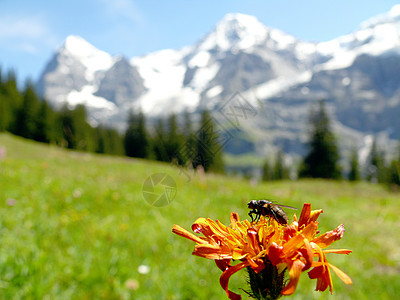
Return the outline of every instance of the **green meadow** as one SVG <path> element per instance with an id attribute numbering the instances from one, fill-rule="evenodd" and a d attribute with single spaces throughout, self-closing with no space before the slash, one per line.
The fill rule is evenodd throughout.
<path id="1" fill-rule="evenodd" d="M 322 208 L 324 212 L 319 219 L 321 232 L 328 231 L 344 222 L 346 231 L 342 240 L 333 244 L 330 248 L 347 248 L 354 251 L 349 255 L 328 254 L 328 260 L 348 274 L 353 280 L 353 285 L 346 287 L 333 272 L 334 293 L 314 291 L 316 282 L 303 273 L 298 288 L 290 299 L 395 299 L 400 290 L 400 195 L 389 191 L 383 186 L 369 184 L 315 180 L 301 181 L 285 181 L 254 185 L 247 180 L 214 175 L 199 176 L 189 172 L 190 179 L 173 166 L 156 162 L 68 151 L 0 133 L 0 147 L 6 148 L 6 155 L 0 161 L 0 299 L 228 299 L 219 284 L 220 271 L 213 261 L 191 255 L 195 243 L 172 234 L 171 229 L 175 223 L 189 230 L 192 223 L 199 217 L 209 217 L 229 224 L 230 212 L 238 212 L 241 218 L 247 218 L 247 202 L 251 199 L 271 198 L 280 203 L 301 208 L 304 202 L 310 202 L 314 209 Z M 145 179 L 156 173 L 167 173 L 175 180 L 177 187 L 175 201 L 164 207 L 152 207 L 143 198 L 142 189 Z M 232 277 L 229 287 L 247 297 L 239 288 L 245 288 L 246 274 L 243 270 Z M 290 219 L 292 211 L 287 211 Z"/>

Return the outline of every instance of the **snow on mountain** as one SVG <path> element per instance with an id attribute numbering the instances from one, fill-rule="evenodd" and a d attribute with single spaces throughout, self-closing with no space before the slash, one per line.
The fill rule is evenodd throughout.
<path id="1" fill-rule="evenodd" d="M 246 49 L 261 42 L 265 41 L 268 34 L 268 29 L 254 17 L 237 13 L 235 14 L 228 14 L 219 22 L 214 30 L 200 43 L 199 50 L 207 51 L 217 49 L 220 51 L 225 51 L 233 49 L 238 50 Z"/>
<path id="2" fill-rule="evenodd" d="M 189 48 L 181 50 L 182 51 L 169 49 L 163 50 L 141 57 L 136 57 L 131 60 L 131 64 L 137 67 L 138 70 L 144 79 L 144 83 L 146 88 L 150 89 L 159 87 L 164 88 L 170 88 L 172 85 L 181 87 L 182 84 L 185 66 L 182 60 Z"/>
<path id="3" fill-rule="evenodd" d="M 389 12 L 373 17 L 361 23 L 360 27 L 363 28 L 367 28 L 374 27 L 381 24 L 395 23 L 400 21 L 400 4 L 398 4 L 393 6 Z"/>
<path id="4" fill-rule="evenodd" d="M 66 101 L 69 105 L 74 106 L 79 104 L 83 104 L 90 107 L 97 108 L 105 108 L 111 110 L 117 109 L 116 108 L 116 106 L 111 102 L 101 97 L 98 97 L 94 95 L 94 91 L 93 86 L 85 86 L 79 91 L 74 90 L 69 93 L 66 97 Z"/>
<path id="5" fill-rule="evenodd" d="M 310 70 L 297 74 L 299 75 L 288 78 L 284 77 L 279 77 L 275 79 L 269 81 L 256 87 L 253 91 L 247 91 L 247 93 L 256 93 L 257 97 L 263 99 L 267 99 L 280 93 L 291 88 L 291 87 L 301 83 L 309 82 L 312 77 L 312 72 Z M 302 92 L 303 94 L 307 94 L 307 89 L 303 89 Z"/>
<path id="6" fill-rule="evenodd" d="M 135 107 L 141 108 L 144 113 L 151 115 L 165 115 L 173 112 L 178 113 L 186 109 L 191 110 L 197 107 L 199 100 L 199 95 L 189 88 L 183 88 L 183 82 L 187 66 L 184 61 L 184 58 L 192 49 L 189 47 L 179 50 L 175 50 L 169 49 L 156 52 L 142 57 L 138 57 L 131 59 L 131 63 L 138 71 L 144 80 L 144 86 L 147 88 L 148 92 L 135 100 Z"/>
<path id="7" fill-rule="evenodd" d="M 141 57 L 131 58 L 131 64 L 136 67 L 144 80 L 148 92 L 135 100 L 134 107 L 140 107 L 146 113 L 154 116 L 187 110 L 192 111 L 201 106 L 206 106 L 222 97 L 226 97 L 239 90 L 244 90 L 273 78 L 296 74 L 303 66 L 298 57 L 307 52 L 315 51 L 315 47 L 308 47 L 309 43 L 301 43 L 293 37 L 278 30 L 267 28 L 254 17 L 241 14 L 228 14 L 218 23 L 214 29 L 195 45 L 178 50 L 163 50 Z M 297 54 L 293 54 L 288 47 L 292 47 Z"/>
<path id="8" fill-rule="evenodd" d="M 70 35 L 72 36 L 68 36 L 63 45 L 59 50 L 60 54 L 71 57 L 75 59 L 80 61 L 86 68 L 85 76 L 88 81 L 92 81 L 94 79 L 94 75 L 97 71 L 109 69 L 113 63 L 113 58 L 108 53 L 99 50 L 82 38 L 78 36 Z"/>
<path id="9" fill-rule="evenodd" d="M 323 55 L 333 57 L 328 62 L 320 66 L 320 69 L 331 70 L 349 67 L 357 57 L 363 54 L 374 55 L 381 55 L 389 52 L 400 54 L 400 5 L 395 5 L 389 12 L 370 19 L 362 23 L 358 29 L 352 33 L 327 42 L 318 43 L 317 50 Z"/>
<path id="10" fill-rule="evenodd" d="M 301 42 L 294 37 L 277 29 L 267 27 L 263 24 L 255 17 L 238 13 L 232 13 L 226 15 L 207 36 L 202 39 L 197 46 L 197 51 L 204 60 L 206 53 L 211 53 L 218 58 L 222 56 L 227 52 L 239 53 L 240 51 L 250 53 L 257 52 L 257 48 L 268 49 L 275 52 L 286 51 L 293 48 L 295 55 L 304 58 L 316 52 L 316 48 L 315 43 Z M 219 57 L 218 53 L 223 53 Z"/>
<path id="11" fill-rule="evenodd" d="M 40 92 L 54 105 L 58 108 L 65 103 L 73 106 L 79 104 L 83 104 L 97 109 L 102 108 L 106 110 L 115 110 L 115 106 L 111 102 L 104 98 L 94 96 L 94 93 L 97 89 L 96 84 L 97 74 L 102 71 L 106 70 L 112 66 L 114 62 L 112 57 L 104 51 L 99 50 L 80 37 L 76 36 L 68 36 L 64 42 L 57 50 L 52 58 L 44 70 L 40 79 L 37 85 Z"/>
<path id="12" fill-rule="evenodd" d="M 327 42 L 313 43 L 303 41 L 276 29 L 267 27 L 252 16 L 236 13 L 228 14 L 207 34 L 195 44 L 178 50 L 168 49 L 129 59 L 119 56 L 113 57 L 77 36 L 69 36 L 48 63 L 38 83 L 39 90 L 57 107 L 65 103 L 72 105 L 80 103 L 87 105 L 91 118 L 96 121 L 105 122 L 123 129 L 126 115 L 131 108 L 140 109 L 149 117 L 160 117 L 185 111 L 197 112 L 205 107 L 213 109 L 239 91 L 260 113 L 255 120 L 243 125 L 243 129 L 252 141 L 239 139 L 229 151 L 235 153 L 254 151 L 262 155 L 280 146 L 285 152 L 303 153 L 307 129 L 308 112 L 312 103 L 320 99 L 326 99 L 334 125 L 344 144 L 348 146 L 356 141 L 366 151 L 366 136 L 383 132 L 388 139 L 400 136 L 400 87 L 400 5 L 396 5 L 389 12 L 366 21 L 355 31 Z"/>

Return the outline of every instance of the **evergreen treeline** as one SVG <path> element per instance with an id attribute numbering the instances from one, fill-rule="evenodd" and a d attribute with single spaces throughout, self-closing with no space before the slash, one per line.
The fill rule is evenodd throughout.
<path id="1" fill-rule="evenodd" d="M 388 184 L 391 188 L 395 189 L 399 189 L 400 185 L 400 146 L 398 153 L 396 157 L 390 161 L 385 160 L 385 154 L 383 150 L 379 149 L 376 136 L 374 139 L 369 157 L 369 161 L 366 172 L 367 175 L 366 180 L 375 183 L 379 183 Z"/>
<path id="2" fill-rule="evenodd" d="M 339 154 L 336 139 L 330 127 L 330 121 L 326 112 L 324 101 L 320 101 L 317 110 L 312 110 L 310 116 L 310 121 L 312 130 L 310 135 L 309 150 L 300 165 L 298 172 L 298 177 L 336 179 L 342 178 L 342 173 L 339 164 Z M 361 172 L 359 164 L 359 160 L 356 146 L 354 145 L 350 160 L 350 171 L 348 175 L 348 180 L 353 181 L 358 181 L 362 179 L 361 173 L 366 174 L 365 180 L 375 183 L 387 184 L 393 189 L 400 189 L 400 146 L 397 156 L 390 162 L 385 161 L 385 153 L 378 148 L 378 144 L 376 139 L 374 139 L 366 166 L 366 170 Z M 262 167 L 262 180 L 265 181 L 285 179 L 289 178 L 289 173 L 283 159 L 284 155 L 281 150 L 277 154 L 273 165 L 267 158 Z"/>
<path id="3" fill-rule="evenodd" d="M 125 145 L 126 153 L 135 154 L 131 156 L 149 158 L 151 158 L 159 161 L 170 162 L 186 167 L 195 169 L 202 167 L 206 172 L 211 171 L 217 173 L 224 173 L 224 166 L 222 158 L 222 150 L 218 142 L 218 130 L 215 126 L 213 119 L 208 111 L 203 111 L 201 115 L 201 121 L 197 130 L 192 132 L 192 122 L 190 118 L 190 114 L 186 112 L 180 122 L 175 114 L 171 114 L 167 119 L 160 119 L 156 122 L 153 132 L 149 133 L 146 130 L 144 115 L 140 112 L 135 115 L 132 111 L 125 138 Z"/>
<path id="4" fill-rule="evenodd" d="M 65 106 L 59 111 L 54 110 L 45 100 L 40 98 L 35 91 L 33 84 L 28 81 L 22 91 L 18 90 L 15 73 L 11 71 L 4 77 L 0 70 L 0 131 L 6 131 L 22 137 L 45 143 L 55 144 L 65 148 L 102 153 L 121 155 L 125 154 L 122 144 L 122 138 L 116 130 L 103 127 L 92 127 L 87 121 L 87 114 L 84 105 L 79 105 L 72 109 Z"/>
<path id="5" fill-rule="evenodd" d="M 280 180 L 289 179 L 289 169 L 286 164 L 284 158 L 284 154 L 282 150 L 279 150 L 276 155 L 274 162 L 274 164 L 271 164 L 267 157 L 266 161 L 265 159 L 262 170 L 262 179 L 263 181 L 267 181 Z"/>
<path id="6" fill-rule="evenodd" d="M 202 114 L 202 120 L 196 133 L 192 131 L 192 121 L 188 112 L 184 114 L 182 122 L 178 122 L 177 116 L 173 114 L 166 120 L 159 119 L 153 131 L 149 130 L 143 113 L 131 111 L 128 116 L 126 132 L 122 134 L 113 129 L 102 126 L 93 127 L 88 122 L 86 108 L 82 105 L 78 105 L 72 109 L 65 106 L 59 111 L 54 110 L 45 100 L 40 98 L 35 91 L 33 83 L 28 81 L 22 91 L 18 90 L 15 73 L 10 71 L 4 77 L 0 69 L 0 131 L 6 131 L 22 137 L 45 143 L 49 143 L 70 149 L 116 155 L 126 155 L 131 157 L 144 158 L 176 163 L 183 166 L 197 168 L 201 166 L 205 171 L 223 172 L 222 152 L 218 144 L 217 131 L 210 113 L 205 110 Z"/>
<path id="7" fill-rule="evenodd" d="M 28 81 L 21 92 L 18 88 L 15 73 L 11 71 L 4 75 L 0 69 L 0 131 L 7 131 L 20 136 L 41 142 L 54 144 L 66 148 L 92 152 L 143 158 L 175 163 L 179 165 L 191 168 L 203 167 L 204 171 L 223 172 L 224 168 L 222 157 L 222 151 L 219 141 L 218 130 L 209 111 L 202 111 L 198 128 L 194 129 L 190 114 L 186 112 L 180 121 L 174 113 L 166 119 L 159 119 L 150 131 L 146 122 L 145 115 L 141 112 L 130 111 L 128 119 L 126 132 L 122 134 L 115 130 L 102 126 L 93 127 L 88 123 L 86 110 L 83 105 L 78 105 L 72 109 L 65 106 L 59 111 L 54 110 L 45 100 L 40 98 L 35 91 L 32 83 Z M 303 160 L 298 171 L 299 177 L 338 179 L 342 177 L 342 173 L 338 163 L 339 159 L 338 146 L 330 126 L 330 121 L 326 112 L 324 101 L 320 101 L 317 110 L 311 112 L 310 120 L 312 129 L 308 153 Z M 362 173 L 366 174 L 365 179 L 372 182 L 388 184 L 392 187 L 400 187 L 400 147 L 397 157 L 389 162 L 385 160 L 385 154 L 378 146 L 376 138 L 373 143 L 366 170 L 360 171 L 356 146 L 353 150 L 350 163 L 351 168 L 347 178 L 352 181 L 362 180 Z M 285 164 L 284 154 L 280 149 L 273 160 L 273 165 L 267 158 L 262 169 L 262 179 L 266 181 L 271 180 L 289 179 L 289 168 Z"/>

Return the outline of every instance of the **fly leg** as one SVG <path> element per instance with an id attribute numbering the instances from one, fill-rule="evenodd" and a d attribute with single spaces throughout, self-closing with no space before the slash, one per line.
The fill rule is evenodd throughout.
<path id="1" fill-rule="evenodd" d="M 248 216 L 249 215 L 251 219 L 251 223 L 256 222 L 259 220 L 260 216 L 259 212 L 255 209 L 253 209 L 249 212 Z M 257 217 L 253 217 L 254 213 L 256 216 Z"/>
<path id="2" fill-rule="evenodd" d="M 254 209 L 252 210 L 247 214 L 249 215 L 251 219 L 251 223 L 253 223 L 254 220 L 253 215 L 254 213 L 255 215 L 255 210 Z"/>

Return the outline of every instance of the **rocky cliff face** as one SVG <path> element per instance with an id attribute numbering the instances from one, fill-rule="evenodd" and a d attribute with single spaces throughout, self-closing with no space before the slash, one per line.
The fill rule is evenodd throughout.
<path id="1" fill-rule="evenodd" d="M 122 57 L 117 59 L 111 68 L 103 73 L 103 77 L 99 81 L 98 88 L 94 95 L 105 98 L 120 107 L 125 102 L 133 101 L 146 91 L 143 83 L 143 79 L 135 68 L 131 66 L 128 60 Z"/>

